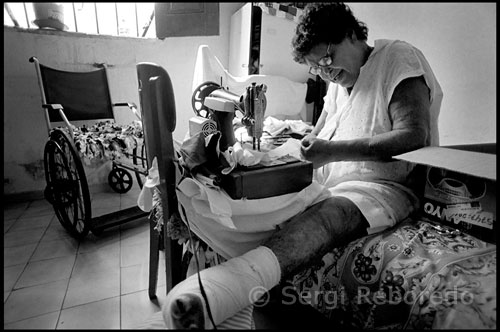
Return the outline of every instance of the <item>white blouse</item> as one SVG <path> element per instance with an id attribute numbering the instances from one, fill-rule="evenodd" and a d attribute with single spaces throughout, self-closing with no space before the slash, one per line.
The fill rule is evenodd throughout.
<path id="1" fill-rule="evenodd" d="M 325 99 L 324 108 L 328 113 L 323 127 L 318 135 L 318 138 L 334 141 L 370 137 L 392 130 L 392 125 L 388 110 L 392 95 L 397 85 L 406 78 L 423 76 L 430 90 L 431 104 L 430 129 L 431 145 L 439 145 L 438 117 L 443 94 L 439 84 L 423 54 L 418 49 L 406 42 L 395 40 L 375 40 L 374 49 L 360 71 L 358 78 L 349 96 L 346 89 L 337 84 L 330 83 Z M 343 161 L 330 163 L 315 170 L 315 179 L 320 183 L 330 188 L 342 182 L 351 180 L 386 181 L 392 181 L 404 184 L 409 173 L 414 165 L 401 161 L 391 161 L 387 162 L 373 161 Z"/>

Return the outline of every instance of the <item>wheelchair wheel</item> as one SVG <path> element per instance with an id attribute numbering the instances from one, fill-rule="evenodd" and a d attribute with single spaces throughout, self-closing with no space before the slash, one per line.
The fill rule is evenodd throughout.
<path id="1" fill-rule="evenodd" d="M 87 182 L 82 163 L 76 150 L 73 144 L 66 134 L 62 130 L 55 129 L 50 134 L 49 141 L 46 143 L 44 151 L 44 163 L 47 186 L 45 190 L 45 198 L 53 205 L 57 218 L 64 228 L 75 238 L 79 240 L 83 239 L 89 232 L 91 223 L 91 209 L 90 196 Z"/>
<path id="2" fill-rule="evenodd" d="M 131 174 L 126 170 L 122 168 L 116 167 L 114 166 L 110 172 L 108 176 L 108 182 L 111 188 L 116 192 L 122 194 L 127 192 L 131 189 L 133 182 Z"/>

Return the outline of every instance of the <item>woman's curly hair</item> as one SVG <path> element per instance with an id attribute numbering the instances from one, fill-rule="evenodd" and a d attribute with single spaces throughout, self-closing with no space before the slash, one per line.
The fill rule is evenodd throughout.
<path id="1" fill-rule="evenodd" d="M 299 19 L 295 34 L 292 41 L 292 55 L 295 62 L 304 63 L 304 57 L 309 54 L 312 48 L 321 43 L 326 43 L 339 44 L 347 36 L 351 36 L 353 32 L 359 40 L 367 40 L 368 34 L 368 29 L 365 23 L 358 21 L 348 6 L 343 3 L 308 3 Z"/>

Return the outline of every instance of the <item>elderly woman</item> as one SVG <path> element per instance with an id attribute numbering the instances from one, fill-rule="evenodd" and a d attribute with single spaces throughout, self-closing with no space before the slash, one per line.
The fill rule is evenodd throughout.
<path id="1" fill-rule="evenodd" d="M 175 287 L 168 295 L 163 310 L 166 326 L 180 328 L 198 327 L 203 328 L 218 325 L 252 304 L 252 297 L 248 294 L 258 288 L 269 290 L 333 249 L 365 235 L 380 231 L 401 221 L 416 209 L 419 203 L 415 192 L 413 165 L 402 161 L 394 161 L 390 157 L 426 146 L 438 144 L 437 119 L 442 98 L 442 91 L 425 57 L 418 49 L 406 42 L 395 40 L 375 40 L 372 47 L 367 42 L 368 28 L 354 16 L 349 7 L 342 3 L 310 3 L 305 7 L 292 42 L 294 60 L 309 67 L 310 74 L 318 75 L 329 84 L 322 113 L 314 129 L 301 143 L 301 152 L 305 159 L 313 162 L 315 180 L 329 189 L 331 196 L 313 205 L 292 219 L 259 247 L 219 265 L 200 272 L 200 276 L 208 301 L 204 301 L 195 275 Z"/>

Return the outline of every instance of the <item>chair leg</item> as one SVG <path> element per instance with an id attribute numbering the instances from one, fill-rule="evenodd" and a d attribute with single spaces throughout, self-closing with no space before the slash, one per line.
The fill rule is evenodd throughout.
<path id="1" fill-rule="evenodd" d="M 156 292 L 158 278 L 159 260 L 160 235 L 157 230 L 154 229 L 155 226 L 153 222 L 150 221 L 150 246 L 149 269 L 149 295 L 150 299 L 157 299 Z"/>
<path id="2" fill-rule="evenodd" d="M 163 234 L 163 238 L 165 250 L 165 262 L 166 284 L 166 293 L 168 294 L 169 291 L 186 277 L 186 271 L 183 271 L 182 256 L 182 246 L 178 244 L 176 240 L 172 240 L 171 238 L 166 235 L 166 229 Z"/>

